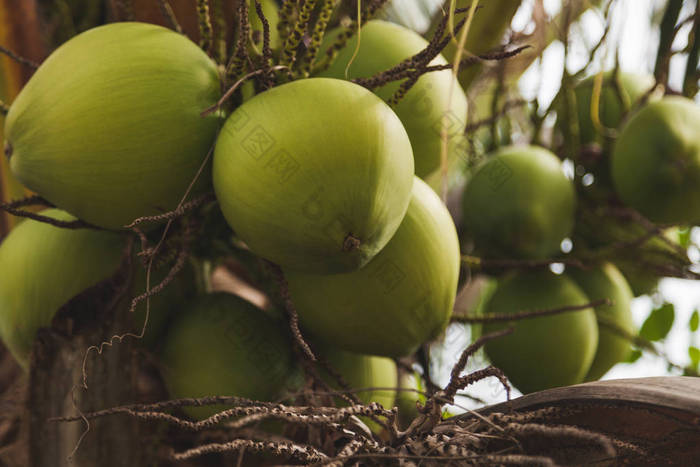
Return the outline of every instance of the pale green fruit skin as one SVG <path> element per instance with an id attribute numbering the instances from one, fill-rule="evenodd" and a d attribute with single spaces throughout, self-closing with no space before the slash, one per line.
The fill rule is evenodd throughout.
<path id="1" fill-rule="evenodd" d="M 190 301 L 195 298 L 197 291 L 194 267 L 190 264 L 186 264 L 183 268 L 163 290 L 150 297 L 150 301 L 148 313 L 148 319 L 143 337 L 143 345 L 152 350 L 156 349 L 163 340 L 169 324 L 182 309 L 182 304 Z M 146 292 L 146 270 L 140 263 L 136 263 L 133 277 L 131 297 L 135 297 Z M 136 308 L 133 313 L 133 321 L 135 330 L 138 334 L 142 331 L 146 317 L 146 302 L 144 299 Z M 150 287 L 152 289 L 162 282 L 167 276 L 170 271 L 170 264 L 157 269 L 153 268 L 151 272 Z M 134 261 L 139 261 L 135 257 Z"/>
<path id="2" fill-rule="evenodd" d="M 296 81 L 273 88 L 247 101 L 234 112 L 226 122 L 216 144 L 213 172 L 214 186 L 223 214 L 235 232 L 256 254 L 291 270 L 319 273 L 341 272 L 355 270 L 367 263 L 390 239 L 398 227 L 408 206 L 413 178 L 413 162 L 410 143 L 399 119 L 383 101 L 362 87 L 345 81 L 325 78 L 313 78 Z M 361 242 L 358 248 L 348 249 L 343 245 L 350 234 Z"/>
<path id="3" fill-rule="evenodd" d="M 67 229 L 28 219 L 13 229 L 0 245 L 0 337 L 18 362 L 26 369 L 29 363 L 29 356 L 36 333 L 40 328 L 49 327 L 56 312 L 78 294 L 115 274 L 119 266 L 126 242 L 124 237 L 116 233 L 86 229 Z M 71 221 L 76 219 L 59 209 L 42 210 L 41 214 L 58 220 Z"/>
<path id="4" fill-rule="evenodd" d="M 612 301 L 612 305 L 602 305 L 595 308 L 595 312 L 597 316 L 612 322 L 631 334 L 635 334 L 635 327 L 631 312 L 631 303 L 633 296 L 631 289 L 621 272 L 611 263 L 605 263 L 601 267 L 591 270 L 572 269 L 566 272 L 579 286 L 591 301 L 603 299 L 608 299 Z M 631 344 L 628 340 L 606 327 L 601 325 L 599 329 L 599 338 L 596 354 L 584 381 L 594 381 L 599 379 L 616 364 L 624 360 L 631 351 Z"/>
<path id="5" fill-rule="evenodd" d="M 590 367 L 595 355 L 598 342 L 598 326 L 593 308 L 509 322 L 487 323 L 482 330 L 484 334 L 512 326 L 516 328 L 513 334 L 488 342 L 485 347 L 486 353 L 495 366 L 502 369 L 514 386 L 524 393 L 528 393 L 555 387 L 581 383 Z M 529 310 L 550 309 L 574 305 L 581 305 L 591 302 L 582 290 L 569 278 L 563 275 L 558 276 L 548 271 L 523 271 L 504 278 L 486 306 L 485 313 L 506 314 Z"/>
<path id="6" fill-rule="evenodd" d="M 395 362 L 389 358 L 342 351 L 336 348 L 323 348 L 322 356 L 326 358 L 331 367 L 339 373 L 352 390 L 359 390 L 365 388 L 396 388 L 398 384 L 398 374 Z M 374 402 L 381 404 L 383 408 L 390 410 L 394 407 L 396 394 L 395 390 L 386 390 L 374 389 L 351 392 L 363 403 L 367 404 Z M 381 426 L 368 417 L 360 417 L 375 433 L 381 431 Z M 342 390 L 335 380 L 328 374 L 323 376 L 335 390 Z M 348 406 L 347 402 L 338 397 L 337 402 L 343 406 Z"/>
<path id="7" fill-rule="evenodd" d="M 159 214 L 176 207 L 213 144 L 220 119 L 216 114 L 203 118 L 199 114 L 218 99 L 220 92 L 216 65 L 193 43 L 184 36 L 158 26 L 141 23 L 114 23 L 92 29 L 69 40 L 47 58 L 12 104 L 5 123 L 6 151 L 11 147 L 10 168 L 22 183 L 63 209 L 92 224 L 117 230 L 140 216 Z M 209 184 L 209 170 L 205 170 L 197 190 L 205 189 Z"/>
<path id="8" fill-rule="evenodd" d="M 401 226 L 389 243 L 366 267 L 352 273 L 329 275 L 312 275 L 286 271 L 290 293 L 304 327 L 319 339 L 347 351 L 393 357 L 408 355 L 423 343 L 440 334 L 449 321 L 454 303 L 460 264 L 459 245 L 455 227 L 445 206 L 428 185 L 416 177 L 413 187 L 413 196 Z"/>
<path id="9" fill-rule="evenodd" d="M 576 199 L 573 183 L 563 173 L 560 160 L 546 149 L 533 146 L 509 146 L 500 149 L 479 166 L 467 185 L 463 197 L 464 227 L 475 239 L 476 247 L 488 256 L 501 256 L 534 259 L 545 258 L 559 251 L 561 241 L 570 234 L 573 229 Z"/>
<path id="10" fill-rule="evenodd" d="M 201 397 L 219 395 L 244 397 L 256 400 L 271 401 L 281 395 L 297 372 L 291 342 L 283 324 L 239 297 L 223 293 L 204 295 L 188 305 L 178 316 L 166 335 L 163 349 L 160 353 L 163 379 L 173 398 Z M 205 418 L 217 412 L 222 407 L 209 407 L 187 408 L 187 413 L 198 419 Z"/>
<path id="11" fill-rule="evenodd" d="M 398 409 L 398 418 L 401 429 L 406 429 L 410 424 L 419 414 L 416 402 L 425 403 L 425 396 L 415 391 L 420 391 L 421 389 L 416 375 L 412 373 L 403 373 L 399 378 L 399 382 L 398 387 L 405 390 L 397 391 L 395 403 Z"/>
<path id="12" fill-rule="evenodd" d="M 700 221 L 700 106 L 685 97 L 671 96 L 649 104 L 635 114 L 623 128 L 615 145 L 612 160 L 612 176 L 616 191 L 624 203 L 636 209 L 652 221 L 659 223 L 672 223 L 693 224 Z"/>
<path id="13" fill-rule="evenodd" d="M 397 367 L 393 360 L 384 357 L 348 352 L 335 348 L 325 347 L 322 354 L 328 361 L 332 368 L 338 372 L 348 384 L 351 389 L 376 388 L 396 388 L 398 383 Z M 386 409 L 390 409 L 394 406 L 395 394 L 393 390 L 370 389 L 361 391 L 353 392 L 362 403 L 378 402 Z M 338 390 L 338 384 L 332 385 Z"/>
<path id="14" fill-rule="evenodd" d="M 463 134 L 467 118 L 467 99 L 461 87 L 456 81 L 450 96 L 452 76 L 450 69 L 423 74 L 394 109 L 401 120 L 410 138 L 415 160 L 415 174 L 422 178 L 434 172 L 440 165 L 442 119 L 450 106 L 447 115 L 449 140 L 448 155 L 464 150 L 464 140 L 459 137 Z M 391 68 L 424 49 L 429 43 L 417 33 L 401 26 L 380 20 L 370 20 L 362 26 L 359 50 L 348 70 L 347 79 L 369 77 Z M 329 68 L 321 73 L 322 76 L 346 79 L 345 70 L 357 47 L 357 35 L 354 35 L 340 51 Z M 398 89 L 402 81 L 394 81 L 373 91 L 383 99 L 388 101 Z M 322 53 L 332 44 L 339 31 L 329 32 L 321 49 Z M 431 61 L 429 65 L 440 65 L 448 63 L 441 54 Z"/>
<path id="15" fill-rule="evenodd" d="M 620 72 L 618 76 L 621 95 L 625 102 L 621 101 L 615 88 L 613 72 L 608 72 L 603 75 L 603 83 L 599 103 L 599 118 L 603 127 L 615 129 L 619 126 L 625 113 L 626 106 L 633 106 L 654 84 L 653 76 L 636 74 L 624 72 Z M 605 143 L 605 136 L 594 126 L 591 116 L 591 101 L 595 76 L 589 76 L 575 87 L 576 107 L 578 117 L 580 144 L 588 144 L 594 142 Z"/>

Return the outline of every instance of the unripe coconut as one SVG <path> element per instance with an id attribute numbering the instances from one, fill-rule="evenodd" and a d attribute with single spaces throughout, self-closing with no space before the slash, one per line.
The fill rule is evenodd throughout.
<path id="1" fill-rule="evenodd" d="M 399 119 L 383 101 L 362 87 L 345 81 L 325 78 L 313 78 L 296 81 L 276 87 L 256 96 L 239 107 L 226 122 L 216 144 L 213 173 L 215 190 L 224 216 L 235 232 L 255 253 L 286 268 L 315 273 L 341 272 L 354 270 L 366 264 L 390 239 L 398 227 L 408 206 L 413 178 L 413 162 L 410 143 Z"/>
<path id="2" fill-rule="evenodd" d="M 523 393 L 527 393 L 550 388 L 580 383 L 588 372 L 595 355 L 598 342 L 598 328 L 593 308 L 574 311 L 507 322 L 493 322 L 484 324 L 484 334 L 513 326 L 515 330 L 513 334 L 490 341 L 485 346 L 486 353 L 495 366 L 502 369 L 512 383 Z M 559 308 L 564 306 L 581 305 L 591 302 L 581 289 L 567 276 L 554 274 L 548 271 L 522 271 L 508 276 L 502 280 L 486 306 L 485 314 L 510 314 L 518 312 Z"/>
<path id="3" fill-rule="evenodd" d="M 395 362 L 388 358 L 376 356 L 343 351 L 336 348 L 324 347 L 322 355 L 327 360 L 331 367 L 340 374 L 353 392 L 363 403 L 377 402 L 387 409 L 392 409 L 395 399 L 395 389 L 377 389 L 381 388 L 396 388 L 398 383 L 397 368 Z M 340 388 L 337 384 L 333 383 L 334 388 Z"/>
<path id="4" fill-rule="evenodd" d="M 658 223 L 693 224 L 700 221 L 700 106 L 685 97 L 671 96 L 647 105 L 633 116 L 622 130 L 615 145 L 612 158 L 612 177 L 617 192 L 623 202 L 634 208 L 651 220 Z"/>
<path id="5" fill-rule="evenodd" d="M 543 148 L 532 146 L 508 146 L 500 149 L 479 166 L 467 185 L 463 197 L 464 228 L 474 237 L 477 249 L 489 256 L 498 256 L 528 258 L 546 258 L 559 250 L 561 241 L 571 233 L 574 224 L 575 194 L 573 183 L 564 174 L 560 160 L 552 153 Z"/>
<path id="6" fill-rule="evenodd" d="M 161 354 L 162 374 L 172 397 L 177 398 L 214 396 L 218 395 L 243 397 L 264 401 L 274 400 L 284 392 L 297 373 L 291 342 L 283 324 L 239 297 L 224 293 L 216 293 L 203 296 L 191 303 L 180 313 L 167 334 Z M 217 412 L 221 407 L 187 408 L 187 413 L 196 418 L 205 418 Z"/>
<path id="7" fill-rule="evenodd" d="M 579 286 L 591 301 L 603 299 L 608 299 L 613 302 L 609 305 L 601 305 L 595 308 L 595 312 L 599 320 L 604 320 L 618 326 L 634 336 L 635 328 L 631 311 L 632 292 L 622 273 L 611 263 L 605 263 L 601 267 L 591 270 L 571 269 L 566 272 Z M 603 324 L 599 326 L 599 337 L 597 349 L 594 359 L 584 381 L 592 381 L 600 379 L 613 366 L 626 358 L 631 350 L 631 343 L 612 329 Z"/>
<path id="8" fill-rule="evenodd" d="M 163 290 L 150 297 L 148 307 L 148 319 L 143 337 L 143 344 L 150 349 L 156 349 L 161 342 L 169 324 L 182 309 L 182 304 L 195 298 L 197 291 L 194 267 L 188 263 L 184 267 Z M 146 292 L 146 278 L 147 270 L 135 259 L 131 298 L 135 297 Z M 135 333 L 141 333 L 146 317 L 147 305 L 146 300 L 142 300 L 134 310 L 133 320 Z M 150 288 L 153 289 L 165 279 L 170 271 L 171 265 L 151 269 Z"/>
<path id="9" fill-rule="evenodd" d="M 28 359 L 37 330 L 43 327 L 48 327 L 57 311 L 74 297 L 85 290 L 112 276 L 119 266 L 125 244 L 125 237 L 116 233 L 87 229 L 71 229 L 61 228 L 38 221 L 27 219 L 13 229 L 0 246 L 0 336 L 7 347 L 20 364 L 26 368 L 29 363 Z M 74 221 L 74 217 L 56 208 L 40 212 L 45 216 L 62 221 Z"/>
<path id="10" fill-rule="evenodd" d="M 604 73 L 598 105 L 598 118 L 603 128 L 610 129 L 615 129 L 621 124 L 623 117 L 632 107 L 654 84 L 654 76 L 620 72 L 617 75 L 611 71 Z M 576 110 L 578 118 L 580 144 L 587 144 L 595 142 L 602 144 L 607 139 L 605 134 L 593 124 L 591 106 L 594 83 L 597 77 L 593 75 L 585 79 L 576 86 L 574 90 L 576 99 Z"/>
<path id="11" fill-rule="evenodd" d="M 364 268 L 349 273 L 330 275 L 313 275 L 286 271 L 290 292 L 303 326 L 320 339 L 342 349 L 360 353 L 396 357 L 410 354 L 423 343 L 439 335 L 445 328 L 451 315 L 455 297 L 460 265 L 459 243 L 454 225 L 445 206 L 428 185 L 416 177 L 413 187 L 413 195 L 402 224 L 387 246 Z"/>
<path id="12" fill-rule="evenodd" d="M 409 135 L 415 160 L 415 174 L 422 178 L 433 172 L 440 166 L 442 120 L 445 115 L 449 146 L 448 155 L 464 150 L 466 146 L 463 137 L 467 114 L 467 100 L 462 88 L 456 80 L 452 86 L 452 73 L 450 69 L 423 74 L 394 108 Z M 320 75 L 343 79 L 366 78 L 389 69 L 426 48 L 428 42 L 414 31 L 395 24 L 379 20 L 372 20 L 362 25 L 359 51 L 357 47 L 358 36 L 354 35 L 338 53 L 331 66 Z M 383 99 L 388 101 L 399 88 L 403 80 L 391 82 L 373 91 Z M 325 50 L 332 46 L 340 30 L 328 32 L 321 50 Z M 430 66 L 448 63 L 441 54 L 430 62 Z M 347 65 L 352 61 L 351 65 L 346 72 Z"/>
<path id="13" fill-rule="evenodd" d="M 420 393 L 425 390 L 422 387 L 420 377 L 414 373 L 403 373 L 399 378 L 399 382 L 398 386 L 400 390 L 396 394 L 395 404 L 398 409 L 398 419 L 400 428 L 405 430 L 415 418 L 419 415 L 417 403 L 425 404 L 426 400 L 425 394 Z"/>
<path id="14" fill-rule="evenodd" d="M 397 387 L 398 379 L 397 367 L 394 361 L 388 358 L 342 351 L 336 348 L 324 347 L 321 354 L 328 362 L 332 368 L 340 374 L 352 392 L 362 403 L 367 404 L 374 402 L 381 404 L 383 408 L 390 410 L 394 406 L 396 394 L 395 389 L 388 389 Z M 381 429 L 378 424 L 367 417 L 360 417 L 375 433 Z M 324 377 L 332 387 L 339 391 L 343 390 L 334 378 L 324 373 Z M 340 405 L 346 406 L 348 403 L 339 398 L 337 400 Z"/>
<path id="15" fill-rule="evenodd" d="M 184 36 L 163 27 L 142 23 L 114 23 L 92 29 L 73 38 L 60 47 L 42 64 L 11 105 L 5 124 L 5 153 L 10 159 L 11 170 L 23 184 L 58 206 L 90 223 L 107 228 L 119 228 L 142 216 L 158 214 L 175 208 L 193 179 L 213 143 L 220 119 L 216 114 L 201 118 L 200 113 L 219 99 L 220 87 L 216 65 L 193 43 Z M 209 183 L 209 171 L 204 171 L 198 189 L 206 188 Z"/>

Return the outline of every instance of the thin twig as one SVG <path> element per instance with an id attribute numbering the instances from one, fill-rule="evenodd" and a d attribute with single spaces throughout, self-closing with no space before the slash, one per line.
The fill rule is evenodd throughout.
<path id="1" fill-rule="evenodd" d="M 204 117 L 220 109 L 220 108 L 233 94 L 239 86 L 252 77 L 261 74 L 272 71 L 283 69 L 288 69 L 287 67 L 279 65 L 266 69 L 259 69 L 251 72 L 242 77 L 230 87 L 222 97 L 214 104 L 201 112 L 200 116 Z"/>
<path id="2" fill-rule="evenodd" d="M 169 24 L 172 29 L 181 34 L 183 33 L 182 29 L 171 6 L 167 0 L 159 0 L 159 5 L 161 12 L 163 16 Z"/>
<path id="3" fill-rule="evenodd" d="M 499 313 L 487 314 L 479 316 L 467 315 L 452 315 L 452 322 L 469 323 L 486 323 L 512 321 L 541 317 L 564 313 L 574 311 L 581 311 L 594 308 L 603 305 L 609 305 L 613 303 L 608 299 L 600 299 L 581 305 L 576 305 L 564 306 L 556 308 L 536 310 L 520 311 L 513 313 Z"/>
<path id="4" fill-rule="evenodd" d="M 29 67 L 35 69 L 39 68 L 39 64 L 31 60 L 27 59 L 4 47 L 0 45 L 0 53 L 2 53 L 19 63 Z"/>

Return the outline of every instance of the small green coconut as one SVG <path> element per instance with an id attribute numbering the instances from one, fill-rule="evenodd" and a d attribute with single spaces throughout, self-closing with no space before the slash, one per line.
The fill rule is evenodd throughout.
<path id="1" fill-rule="evenodd" d="M 633 116 L 622 129 L 614 147 L 611 163 L 611 171 L 615 189 L 624 203 L 636 209 L 651 221 L 664 224 L 697 224 L 700 220 L 700 105 L 685 97 L 669 96 L 647 105 Z"/>
<path id="2" fill-rule="evenodd" d="M 348 352 L 332 347 L 323 347 L 321 355 L 326 358 L 331 367 L 340 374 L 348 385 L 350 390 L 362 403 L 367 404 L 374 402 L 381 404 L 384 409 L 389 410 L 394 406 L 396 395 L 395 389 L 398 383 L 397 368 L 395 362 L 389 358 Z M 381 429 L 377 423 L 366 417 L 360 417 L 375 433 Z M 324 375 L 325 379 L 337 390 L 343 390 L 331 375 Z M 338 398 L 338 402 L 343 405 L 347 405 L 347 403 Z"/>
<path id="3" fill-rule="evenodd" d="M 583 381 L 594 359 L 598 343 L 598 327 L 593 307 L 582 310 L 530 318 L 509 322 L 492 322 L 484 324 L 483 334 L 514 326 L 513 334 L 490 341 L 485 346 L 486 353 L 496 367 L 502 370 L 513 384 L 524 394 L 554 387 L 576 384 Z M 486 305 L 485 314 L 511 314 L 521 311 L 545 310 L 590 303 L 589 299 L 573 280 L 564 275 L 556 275 L 548 271 L 529 271 L 513 273 L 500 281 L 496 290 Z"/>
<path id="4" fill-rule="evenodd" d="M 611 71 L 603 74 L 601 91 L 598 103 L 598 119 L 603 128 L 598 127 L 593 123 L 592 114 L 592 102 L 594 85 L 597 76 L 593 75 L 580 82 L 575 88 L 576 108 L 578 119 L 580 140 L 581 144 L 588 144 L 594 142 L 607 146 L 610 139 L 605 133 L 605 129 L 615 129 L 619 127 L 625 115 L 644 94 L 651 89 L 654 84 L 654 76 L 621 72 L 616 75 Z"/>
<path id="5" fill-rule="evenodd" d="M 574 223 L 576 197 L 573 183 L 564 175 L 561 162 L 554 154 L 544 148 L 533 146 L 507 146 L 498 150 L 479 166 L 467 185 L 463 195 L 463 220 L 466 231 L 474 238 L 477 249 L 486 256 L 537 259 L 545 258 L 559 251 L 562 240 L 571 233 Z"/>

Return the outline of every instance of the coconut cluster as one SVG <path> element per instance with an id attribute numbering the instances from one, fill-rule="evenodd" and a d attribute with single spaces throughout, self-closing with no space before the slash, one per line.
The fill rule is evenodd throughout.
<path id="1" fill-rule="evenodd" d="M 248 97 L 231 109 L 219 102 L 224 92 L 220 70 L 204 51 L 184 36 L 155 25 L 133 22 L 104 25 L 80 34 L 62 45 L 41 65 L 13 103 L 5 121 L 5 151 L 13 174 L 28 188 L 56 207 L 39 215 L 65 222 L 80 220 L 88 228 L 66 229 L 36 220 L 25 220 L 0 246 L 0 269 L 27 272 L 0 283 L 0 336 L 18 360 L 27 365 L 36 331 L 49 325 L 59 309 L 84 290 L 111 278 L 123 263 L 132 226 L 148 235 L 184 201 L 214 191 L 218 207 L 214 214 L 228 223 L 228 238 L 284 271 L 303 332 L 352 388 L 397 387 L 398 375 L 393 358 L 407 356 L 443 332 L 452 314 L 460 268 L 459 244 L 455 224 L 441 199 L 418 175 L 431 175 L 439 166 L 440 118 L 447 108 L 466 121 L 466 99 L 458 85 L 451 97 L 444 91 L 451 73 L 447 70 L 423 77 L 394 110 L 386 102 L 397 89 L 383 86 L 376 93 L 348 80 L 355 76 L 377 73 L 421 51 L 428 43 L 412 31 L 381 21 L 371 21 L 363 30 L 363 41 L 349 77 L 343 71 L 356 46 L 350 41 L 323 75 L 293 80 Z M 263 310 L 232 294 L 197 292 L 192 275 L 156 296 L 146 337 L 161 360 L 163 377 L 173 397 L 194 397 L 222 394 L 272 401 L 304 384 L 287 327 L 277 310 Z M 394 406 L 394 391 L 360 392 L 360 400 Z M 199 419 L 213 412 L 197 408 L 189 414 Z M 135 295 L 143 284 L 143 272 L 135 274 Z M 332 387 L 339 385 L 330 374 L 324 376 Z M 378 50 L 392 50 L 376 62 Z M 429 112 L 415 111 L 426 100 Z M 397 43 L 395 48 L 384 48 L 387 39 Z M 447 63 L 438 55 L 434 64 Z"/>
<path id="2" fill-rule="evenodd" d="M 479 334 L 514 327 L 512 334 L 487 343 L 486 354 L 522 393 L 598 379 L 629 354 L 634 327 L 630 311 L 632 273 L 603 257 L 584 268 L 569 267 L 562 275 L 539 267 L 559 258 L 564 244 L 597 249 L 607 245 L 596 222 L 582 220 L 582 189 L 565 172 L 561 156 L 540 146 L 504 144 L 497 134 L 482 146 L 498 146 L 469 172 L 459 211 L 462 246 L 452 216 L 432 187 L 440 165 L 456 163 L 465 146 L 466 97 L 439 53 L 426 65 L 435 68 L 407 88 L 397 77 L 371 87 L 372 78 L 432 48 L 424 38 L 403 27 L 372 19 L 363 26 L 361 35 L 340 40 L 347 30 L 330 30 L 318 45 L 329 66 L 294 76 L 289 63 L 254 72 L 279 73 L 275 86 L 235 86 L 225 70 L 185 36 L 152 24 L 129 22 L 96 27 L 64 43 L 38 69 L 11 106 L 6 118 L 4 151 L 14 176 L 55 208 L 39 213 L 45 220 L 25 220 L 0 245 L 0 270 L 16 272 L 0 281 L 0 337 L 17 359 L 27 367 L 36 331 L 51 324 L 58 311 L 83 291 L 114 277 L 125 263 L 138 263 L 128 248 L 135 225 L 142 239 L 162 229 L 165 221 L 181 215 L 188 200 L 214 198 L 201 229 L 194 261 L 152 304 L 145 340 L 159 357 L 163 376 L 173 398 L 226 394 L 267 401 L 287 396 L 305 385 L 298 352 L 302 337 L 290 330 L 282 309 L 300 321 L 301 333 L 340 375 L 322 374 L 329 387 L 340 388 L 343 379 L 351 389 L 421 385 L 420 377 L 401 384 L 396 362 L 439 337 L 450 323 L 460 276 L 461 250 L 476 253 L 479 258 L 528 266 L 497 275 L 480 309 L 486 321 Z M 592 170 L 607 202 L 630 206 L 654 223 L 694 224 L 700 211 L 700 109 L 687 98 L 657 98 L 645 91 L 654 83 L 650 77 L 609 73 L 579 83 L 570 102 L 560 97 L 555 136 L 597 155 Z M 282 272 L 283 304 L 264 310 L 239 297 L 197 286 L 194 278 L 209 274 L 201 264 L 219 261 L 209 243 L 230 252 L 236 248 Z M 358 400 L 394 406 L 396 393 L 377 389 L 358 392 Z M 136 268 L 133 294 L 143 293 L 144 271 Z M 216 410 L 198 407 L 188 414 L 201 419 Z M 146 320 L 140 307 L 133 321 L 138 329 Z M 78 221 L 86 228 L 67 230 L 64 224 Z"/>
<path id="3" fill-rule="evenodd" d="M 650 76 L 608 72 L 582 80 L 574 89 L 573 100 L 565 104 L 562 94 L 554 100 L 559 113 L 555 135 L 581 148 L 581 154 L 595 154 L 592 160 L 572 161 L 577 171 L 585 165 L 592 183 L 575 184 L 573 174 L 567 176 L 560 158 L 540 146 L 503 146 L 478 165 L 465 186 L 462 202 L 465 235 L 480 258 L 514 262 L 522 267 L 492 279 L 479 313 L 501 318 L 484 324 L 482 332 L 491 332 L 513 327 L 513 334 L 485 344 L 486 355 L 524 393 L 599 379 L 631 354 L 631 339 L 637 332 L 630 309 L 633 296 L 649 293 L 660 277 L 653 272 L 629 269 L 629 262 L 614 263 L 607 259 L 622 237 L 632 245 L 649 236 L 648 229 L 628 220 L 619 226 L 598 207 L 576 206 L 579 194 L 589 203 L 617 205 L 619 209 L 633 208 L 647 218 L 646 223 L 693 225 L 698 222 L 698 184 L 694 181 L 700 165 L 700 108 L 686 97 L 660 97 L 652 92 L 655 80 Z M 667 229 L 662 238 L 651 237 L 641 251 L 659 254 L 678 246 L 677 229 Z M 565 263 L 572 246 L 578 255 L 591 257 L 589 264 Z M 541 270 L 541 266 L 556 262 L 559 257 L 563 271 Z M 592 220 L 580 212 L 593 213 Z"/>

